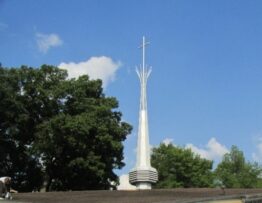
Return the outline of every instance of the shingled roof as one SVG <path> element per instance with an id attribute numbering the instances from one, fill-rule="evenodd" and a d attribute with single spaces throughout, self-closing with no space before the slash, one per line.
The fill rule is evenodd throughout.
<path id="1" fill-rule="evenodd" d="M 12 202 L 41 203 L 48 203 L 52 202 L 61 203 L 181 203 L 204 202 L 208 202 L 212 201 L 219 202 L 223 201 L 228 203 L 239 202 L 244 201 L 242 202 L 252 203 L 261 201 L 262 197 L 260 194 L 262 194 L 262 189 L 204 189 L 193 188 L 189 189 L 173 189 L 167 190 L 165 189 L 161 190 L 127 191 L 82 191 L 60 192 L 36 193 L 22 193 L 14 194 L 14 198 Z"/>

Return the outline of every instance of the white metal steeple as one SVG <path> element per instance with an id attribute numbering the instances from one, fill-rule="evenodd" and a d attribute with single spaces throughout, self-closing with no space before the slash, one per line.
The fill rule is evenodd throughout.
<path id="1" fill-rule="evenodd" d="M 147 98 L 146 93 L 147 81 L 149 77 L 151 72 L 151 68 L 148 69 L 145 63 L 145 48 L 147 44 L 143 36 L 143 41 L 141 46 L 142 50 L 142 67 L 136 69 L 140 82 L 141 87 L 140 96 L 140 100 L 139 123 L 138 133 L 137 148 L 137 156 L 136 165 L 134 169 L 129 173 L 129 179 L 130 183 L 137 186 L 137 189 L 151 189 L 151 184 L 157 181 L 158 177 L 156 169 L 151 167 L 150 158 L 150 154 L 149 135 L 148 131 Z"/>

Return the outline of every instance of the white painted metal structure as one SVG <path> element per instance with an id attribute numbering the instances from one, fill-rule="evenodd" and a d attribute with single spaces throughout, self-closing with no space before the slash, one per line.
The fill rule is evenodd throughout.
<path id="1" fill-rule="evenodd" d="M 150 151 L 148 127 L 147 106 L 147 100 L 146 91 L 147 81 L 149 77 L 151 72 L 151 68 L 148 69 L 145 63 L 145 48 L 147 44 L 143 36 L 142 51 L 142 68 L 140 65 L 140 69 L 136 71 L 138 75 L 140 81 L 141 87 L 140 103 L 139 122 L 138 134 L 137 147 L 137 156 L 136 165 L 134 169 L 130 171 L 129 176 L 129 182 L 134 185 L 136 185 L 137 189 L 143 190 L 144 189 L 151 189 L 151 185 L 158 180 L 158 176 L 157 172 L 155 168 L 151 167 L 150 158 Z"/>

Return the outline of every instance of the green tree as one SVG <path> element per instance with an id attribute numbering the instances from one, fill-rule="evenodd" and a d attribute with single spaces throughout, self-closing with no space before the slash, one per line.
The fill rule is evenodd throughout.
<path id="1" fill-rule="evenodd" d="M 41 107 L 40 97 L 37 90 L 42 88 L 44 81 L 41 77 L 44 78 L 50 68 L 44 66 L 39 70 L 35 70 L 32 68 L 22 67 L 19 69 L 10 69 L 0 68 L 0 79 L 1 83 L 0 92 L 0 128 L 1 140 L 0 138 L 1 149 L 3 152 L 3 156 L 1 160 L 0 175 L 8 175 L 14 178 L 14 187 L 20 191 L 31 191 L 34 189 L 39 189 L 42 184 L 42 175 L 41 166 L 37 158 L 31 154 L 31 148 L 34 141 L 34 136 L 36 127 L 44 118 L 40 111 Z"/>
<path id="2" fill-rule="evenodd" d="M 122 142 L 131 130 L 131 125 L 121 121 L 121 113 L 117 111 L 118 103 L 115 98 L 107 97 L 103 94 L 102 84 L 100 80 L 90 80 L 86 75 L 77 79 L 67 80 L 67 72 L 52 66 L 43 65 L 40 69 L 29 68 L 25 66 L 18 69 L 0 68 L 0 159 L 0 175 L 8 175 L 14 178 L 14 187 L 21 191 L 31 191 L 42 186 L 44 176 L 48 181 L 47 190 L 52 189 L 60 190 L 75 189 L 98 189 L 110 187 L 111 182 L 118 179 L 112 170 L 123 167 L 123 147 Z"/>
<path id="3" fill-rule="evenodd" d="M 158 172 L 159 176 L 159 180 L 154 187 L 159 188 L 191 187 L 208 187 L 212 185 L 212 161 L 200 158 L 200 156 L 195 154 L 189 149 L 178 147 L 171 144 L 167 145 L 162 143 L 159 147 L 154 148 L 151 159 L 152 166 L 156 168 Z"/>
<path id="4" fill-rule="evenodd" d="M 45 167 L 47 179 L 46 191 L 53 190 L 63 190 L 106 189 L 117 186 L 111 183 L 117 181 L 117 177 L 113 170 L 122 168 L 124 166 L 123 159 L 123 142 L 131 131 L 131 125 L 121 121 L 122 114 L 115 110 L 119 107 L 116 99 L 112 97 L 105 97 L 102 90 L 102 82 L 99 80 L 89 80 L 88 76 L 83 76 L 76 80 L 75 79 L 64 81 L 58 89 L 57 94 L 60 95 L 59 99 L 62 105 L 59 113 L 38 126 L 34 149 L 41 157 L 42 162 Z"/>
<path id="5" fill-rule="evenodd" d="M 244 156 L 243 152 L 239 150 L 236 146 L 232 146 L 230 152 L 224 155 L 222 162 L 218 165 L 215 171 L 215 175 L 217 180 L 221 181 L 223 185 L 227 188 L 255 188 L 259 182 L 260 178 L 259 178 L 262 171 L 260 166 L 259 168 L 258 163 L 254 163 L 246 162 Z"/>

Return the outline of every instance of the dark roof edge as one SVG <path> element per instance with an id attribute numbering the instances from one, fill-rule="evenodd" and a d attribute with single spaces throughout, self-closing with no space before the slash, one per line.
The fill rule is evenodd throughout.
<path id="1" fill-rule="evenodd" d="M 235 199 L 239 199 L 243 201 L 243 202 L 247 202 L 255 200 L 262 200 L 262 193 L 257 193 L 259 194 L 246 195 L 242 194 L 236 195 L 230 195 L 220 196 L 204 198 L 194 199 L 196 200 L 184 201 L 178 203 L 203 203 L 213 201 L 228 200 Z"/>

